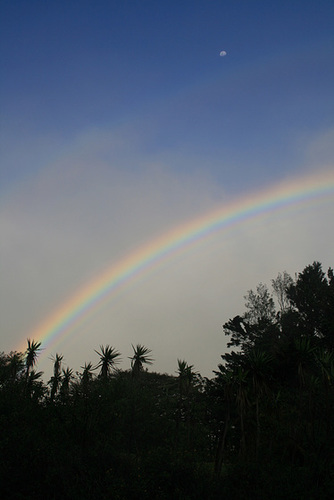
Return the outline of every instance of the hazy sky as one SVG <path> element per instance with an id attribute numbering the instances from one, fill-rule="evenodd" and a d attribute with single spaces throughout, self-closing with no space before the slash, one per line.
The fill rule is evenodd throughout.
<path id="1" fill-rule="evenodd" d="M 209 211 L 285 182 L 334 171 L 334 3 L 327 0 L 237 1 L 92 1 L 2 0 L 0 4 L 1 130 L 0 220 L 1 298 L 0 303 L 1 351 L 16 350 L 35 329 L 75 292 L 107 268 L 152 239 Z M 285 269 L 292 275 L 318 259 L 325 269 L 334 265 L 334 195 L 240 224 L 211 235 L 130 285 L 41 357 L 37 368 L 48 373 L 53 363 L 48 359 L 57 352 L 64 354 L 65 363 L 76 370 L 87 361 L 98 361 L 94 350 L 109 343 L 122 353 L 122 368 L 128 368 L 132 344 L 143 343 L 153 350 L 155 371 L 175 373 L 178 358 L 185 359 L 204 375 L 211 376 L 227 346 L 221 325 L 234 315 L 244 313 L 244 294 L 260 282 L 268 283 Z"/>

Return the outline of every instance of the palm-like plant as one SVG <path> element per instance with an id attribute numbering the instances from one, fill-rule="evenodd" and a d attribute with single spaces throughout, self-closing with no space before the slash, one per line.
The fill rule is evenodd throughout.
<path id="1" fill-rule="evenodd" d="M 63 397 L 67 397 L 69 395 L 70 383 L 73 376 L 73 370 L 68 367 L 65 369 L 62 370 L 63 375 L 62 376 L 62 386 L 61 384 L 60 392 Z"/>
<path id="2" fill-rule="evenodd" d="M 188 363 L 184 360 L 182 360 L 178 359 L 178 372 L 177 370 L 178 375 L 180 395 L 182 396 L 184 395 L 188 395 L 191 389 L 196 374 L 193 370 L 193 365 L 188 365 Z"/>
<path id="3" fill-rule="evenodd" d="M 178 441 L 180 425 L 182 420 L 186 424 L 187 436 L 187 443 L 189 443 L 191 431 L 192 416 L 195 402 L 193 396 L 194 382 L 197 374 L 193 370 L 193 365 L 189 365 L 185 360 L 178 359 L 178 371 L 177 369 L 178 377 L 179 395 L 178 402 L 175 434 L 176 442 Z"/>
<path id="4" fill-rule="evenodd" d="M 53 357 L 50 358 L 54 361 L 54 375 L 59 374 L 61 370 L 61 363 L 63 359 L 63 355 L 59 355 L 57 352 L 56 355 Z"/>
<path id="5" fill-rule="evenodd" d="M 30 370 L 33 368 L 37 360 L 38 353 L 40 350 L 41 342 L 36 342 L 33 340 L 28 339 L 27 342 L 28 342 L 28 346 L 26 352 L 25 362 L 26 368 L 26 382 L 28 379 Z"/>
<path id="6" fill-rule="evenodd" d="M 133 356 L 129 358 L 131 361 L 132 375 L 135 377 L 139 375 L 143 370 L 143 365 L 146 364 L 151 365 L 153 362 L 153 358 L 149 357 L 152 351 L 146 347 L 140 344 L 137 344 L 135 348 L 132 344 L 132 347 L 134 352 Z"/>
<path id="7" fill-rule="evenodd" d="M 80 376 L 81 378 L 81 383 L 84 395 L 85 394 L 86 395 L 88 391 L 88 387 L 91 380 L 92 380 L 93 374 L 93 370 L 94 370 L 93 366 L 91 362 L 87 363 L 85 363 L 85 365 L 80 367 L 84 370 Z"/>
<path id="8" fill-rule="evenodd" d="M 26 394 L 32 397 L 38 398 L 42 396 L 44 391 L 42 382 L 38 379 L 42 378 L 43 372 L 37 372 L 33 369 L 32 368 L 27 379 L 26 384 Z"/>
<path id="9" fill-rule="evenodd" d="M 121 360 L 117 358 L 119 358 L 121 354 L 112 347 L 108 345 L 105 346 L 101 345 L 100 348 L 100 352 L 95 350 L 95 351 L 100 357 L 100 361 L 96 367 L 96 368 L 100 368 L 100 377 L 105 380 L 108 378 L 111 372 L 115 367 L 115 365 Z"/>
<path id="10" fill-rule="evenodd" d="M 51 401 L 53 401 L 56 394 L 58 390 L 59 385 L 61 381 L 61 363 L 63 359 L 63 356 L 58 354 L 54 355 L 56 356 L 51 358 L 54 362 L 54 374 L 51 378 L 49 382 L 50 384 L 51 382 Z"/>

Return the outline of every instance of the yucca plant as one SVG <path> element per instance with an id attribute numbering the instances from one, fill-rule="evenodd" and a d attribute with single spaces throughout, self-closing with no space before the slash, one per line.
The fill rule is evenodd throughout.
<path id="1" fill-rule="evenodd" d="M 139 375 L 143 370 L 143 365 L 146 364 L 150 365 L 152 364 L 154 360 L 150 356 L 150 355 L 152 351 L 146 347 L 140 344 L 137 344 L 135 348 L 132 344 L 132 347 L 134 352 L 133 356 L 129 358 L 131 361 L 132 375 L 135 377 Z"/>
<path id="2" fill-rule="evenodd" d="M 104 346 L 102 344 L 100 347 L 100 352 L 96 350 L 94 351 L 100 356 L 100 361 L 95 368 L 100 368 L 100 377 L 105 380 L 107 379 L 114 368 L 116 364 L 120 362 L 119 358 L 121 354 L 112 347 L 108 345 Z"/>

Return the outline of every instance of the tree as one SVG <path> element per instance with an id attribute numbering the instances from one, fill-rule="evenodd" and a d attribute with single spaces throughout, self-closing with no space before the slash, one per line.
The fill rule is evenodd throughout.
<path id="1" fill-rule="evenodd" d="M 143 365 L 146 364 L 151 365 L 154 360 L 150 356 L 152 351 L 146 347 L 138 343 L 135 348 L 132 344 L 132 347 L 134 352 L 133 356 L 128 359 L 131 359 L 132 376 L 137 377 L 143 370 Z"/>
<path id="2" fill-rule="evenodd" d="M 193 371 L 193 365 L 189 365 L 185 360 L 178 359 L 178 371 L 179 389 L 181 397 L 189 395 L 193 383 L 197 373 Z"/>
<path id="3" fill-rule="evenodd" d="M 80 367 L 84 370 L 83 371 L 80 375 L 79 373 L 80 378 L 80 382 L 82 390 L 84 396 L 87 396 L 89 388 L 89 385 L 92 380 L 93 376 L 93 370 L 94 370 L 93 366 L 91 362 L 87 363 Z"/>
<path id="4" fill-rule="evenodd" d="M 218 371 L 213 371 L 216 375 L 213 387 L 214 387 L 214 394 L 216 402 L 220 395 L 225 408 L 225 413 L 223 423 L 223 427 L 219 429 L 217 447 L 215 457 L 214 471 L 218 477 L 221 473 L 222 467 L 225 457 L 225 451 L 228 432 L 230 428 L 231 414 L 231 409 L 234 399 L 234 374 L 232 370 L 227 370 L 223 364 L 218 364 Z"/>
<path id="5" fill-rule="evenodd" d="M 333 270 L 329 268 L 327 276 L 324 272 L 320 263 L 316 261 L 312 265 L 308 265 L 298 276 L 295 282 L 289 286 L 287 293 L 290 301 L 299 315 L 299 322 L 304 335 L 315 337 L 322 340 L 324 345 L 332 348 L 334 345 L 334 289 Z"/>
<path id="6" fill-rule="evenodd" d="M 28 381 L 29 373 L 36 363 L 39 351 L 41 350 L 40 345 L 41 347 L 41 342 L 36 342 L 33 340 L 28 339 L 27 342 L 28 342 L 28 346 L 26 352 L 25 358 L 26 372 L 26 384 Z"/>
<path id="7" fill-rule="evenodd" d="M 240 425 L 239 454 L 242 459 L 245 457 L 246 449 L 246 438 L 245 421 L 246 411 L 250 405 L 249 395 L 251 386 L 250 381 L 249 371 L 246 361 L 245 363 L 246 356 L 244 352 L 237 353 L 233 352 L 221 356 L 223 360 L 227 361 L 226 365 L 218 364 L 219 371 L 215 371 L 217 388 L 219 386 L 223 393 L 226 406 L 226 414 L 223 435 L 220 440 L 216 460 L 216 470 L 218 474 L 220 473 L 223 457 L 227 431 L 233 407 Z"/>
<path id="8" fill-rule="evenodd" d="M 261 283 L 257 286 L 256 292 L 250 289 L 244 297 L 246 301 L 245 305 L 247 310 L 245 314 L 245 319 L 251 324 L 257 324 L 261 322 L 270 322 L 274 321 L 275 317 L 275 306 L 273 298 L 265 284 Z"/>
<path id="9" fill-rule="evenodd" d="M 268 348 L 274 343 L 275 339 L 279 334 L 279 326 L 277 321 L 274 301 L 272 295 L 270 294 L 266 285 L 261 283 L 256 287 L 256 292 L 250 289 L 244 297 L 246 301 L 246 311 L 242 316 L 238 315 L 223 325 L 224 334 L 230 337 L 230 341 L 227 343 L 228 347 L 237 347 L 243 351 L 247 352 L 256 346 L 261 348 L 265 347 Z"/>
<path id="10" fill-rule="evenodd" d="M 62 373 L 63 373 L 62 377 L 62 381 L 60 389 L 60 393 L 63 399 L 68 397 L 70 389 L 70 384 L 71 380 L 73 377 L 73 370 L 68 367 L 66 369 L 62 369 Z"/>
<path id="11" fill-rule="evenodd" d="M 248 393 L 249 389 L 248 378 L 248 371 L 241 367 L 240 366 L 234 374 L 234 378 L 233 382 L 236 389 L 236 402 L 239 414 L 240 420 L 240 454 L 243 459 L 245 457 L 246 447 L 245 419 L 245 415 L 246 409 L 249 404 Z"/>
<path id="12" fill-rule="evenodd" d="M 186 432 L 187 430 L 186 444 L 189 445 L 192 419 L 194 411 L 195 401 L 196 396 L 195 383 L 198 378 L 198 374 L 193 369 L 193 365 L 189 365 L 185 360 L 178 359 L 178 384 L 179 394 L 177 403 L 176 420 L 176 426 L 175 433 L 176 443 L 178 442 L 180 429 L 181 421 L 186 422 Z"/>
<path id="13" fill-rule="evenodd" d="M 223 325 L 223 330 L 226 336 L 228 336 L 231 338 L 227 344 L 228 348 L 234 346 L 243 349 L 250 347 L 253 343 L 255 339 L 251 332 L 250 326 L 245 322 L 244 317 L 238 315 L 231 319 Z"/>
<path id="14" fill-rule="evenodd" d="M 245 365 L 252 384 L 252 389 L 255 400 L 256 428 L 256 459 L 258 460 L 259 455 L 260 437 L 261 428 L 260 423 L 260 415 L 259 406 L 261 397 L 266 393 L 268 393 L 271 373 L 271 364 L 273 360 L 273 356 L 269 353 L 255 348 L 248 353 L 245 359 Z"/>
<path id="15" fill-rule="evenodd" d="M 44 385 L 43 387 L 43 382 L 40 380 L 43 374 L 43 372 L 37 372 L 33 369 L 31 369 L 29 373 L 29 374 L 26 385 L 26 394 L 31 398 L 38 400 L 44 396 L 45 390 Z"/>
<path id="16" fill-rule="evenodd" d="M 118 352 L 112 347 L 108 345 L 105 346 L 101 345 L 100 348 L 100 352 L 95 350 L 95 351 L 100 357 L 100 361 L 96 367 L 97 368 L 101 368 L 100 372 L 100 376 L 104 381 L 108 378 L 111 372 L 115 368 L 115 364 L 119 362 L 120 353 Z"/>
<path id="17" fill-rule="evenodd" d="M 21 378 L 23 374 L 25 365 L 24 360 L 24 354 L 20 352 L 14 351 L 9 354 L 9 355 L 4 357 L 4 361 L 3 365 L 4 371 L 4 378 L 9 380 L 13 382 Z"/>
<path id="18" fill-rule="evenodd" d="M 271 280 L 273 290 L 277 298 L 278 304 L 280 308 L 281 313 L 285 313 L 290 307 L 290 301 L 288 295 L 288 291 L 289 287 L 293 284 L 293 280 L 289 274 L 285 270 L 283 273 L 279 273 L 276 279 Z"/>
<path id="19" fill-rule="evenodd" d="M 320 369 L 321 376 L 323 381 L 326 385 L 331 386 L 334 382 L 334 351 L 329 351 L 324 348 L 317 350 L 316 357 L 316 361 Z"/>
<path id="20" fill-rule="evenodd" d="M 306 377 L 312 373 L 315 369 L 315 364 L 316 360 L 315 356 L 316 350 L 316 346 L 311 338 L 303 337 L 294 340 L 293 347 L 292 355 L 294 359 L 296 373 L 299 383 L 300 387 L 307 385 Z"/>
<path id="21" fill-rule="evenodd" d="M 49 382 L 51 385 L 51 401 L 53 401 L 57 393 L 59 385 L 61 381 L 61 365 L 63 358 L 63 356 L 56 353 L 55 357 L 51 357 L 51 358 L 54 362 L 54 373 Z"/>
<path id="22" fill-rule="evenodd" d="M 310 471 L 307 464 L 315 461 L 324 475 L 328 461 L 333 459 L 329 442 L 334 442 L 332 419 L 334 404 L 334 363 L 333 359 L 334 335 L 334 275 L 331 267 L 325 275 L 319 262 L 314 262 L 311 266 L 307 266 L 294 280 L 285 272 L 272 281 L 273 288 L 280 310 L 276 315 L 272 296 L 261 283 L 254 292 L 250 290 L 246 296 L 246 312 L 224 323 L 224 333 L 230 337 L 228 346 L 238 348 L 237 352 L 232 351 L 222 356 L 226 366 L 220 365 L 220 375 L 216 378 L 231 396 L 222 400 L 222 415 L 225 407 L 225 416 L 216 458 L 216 472 L 221 469 L 227 437 L 240 432 L 240 455 L 239 460 L 233 452 L 233 442 L 230 447 L 231 455 L 237 463 L 249 458 L 248 452 L 254 428 L 254 445 L 257 467 L 266 466 L 265 460 L 271 457 L 294 470 L 296 464 L 304 471 Z M 226 424 L 235 410 L 239 418 L 232 421 L 229 430 Z"/>

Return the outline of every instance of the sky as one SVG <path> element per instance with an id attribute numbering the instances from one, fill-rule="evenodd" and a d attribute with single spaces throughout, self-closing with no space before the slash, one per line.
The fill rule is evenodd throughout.
<path id="1" fill-rule="evenodd" d="M 1 129 L 0 176 L 0 303 L 1 351 L 23 350 L 27 338 L 43 340 L 36 337 L 42 324 L 69 302 L 71 297 L 138 250 L 204 216 L 251 199 L 255 200 L 279 186 L 299 185 L 323 175 L 333 187 L 334 161 L 334 4 L 328 0 L 250 1 L 174 1 L 0 0 Z M 48 378 L 52 368 L 51 357 L 60 352 L 64 357 L 64 365 L 80 371 L 85 362 L 99 360 L 94 350 L 107 343 L 122 353 L 121 369 L 130 367 L 131 344 L 143 344 L 151 349 L 155 361 L 150 370 L 175 374 L 178 359 L 184 359 L 204 376 L 211 376 L 228 344 L 221 325 L 246 309 L 244 295 L 263 281 L 270 287 L 271 280 L 285 270 L 293 276 L 317 259 L 325 270 L 334 265 L 333 190 L 278 211 L 264 210 L 260 217 L 249 217 L 196 239 L 124 283 L 116 293 L 111 293 L 90 312 L 44 347 L 37 366 Z"/>

